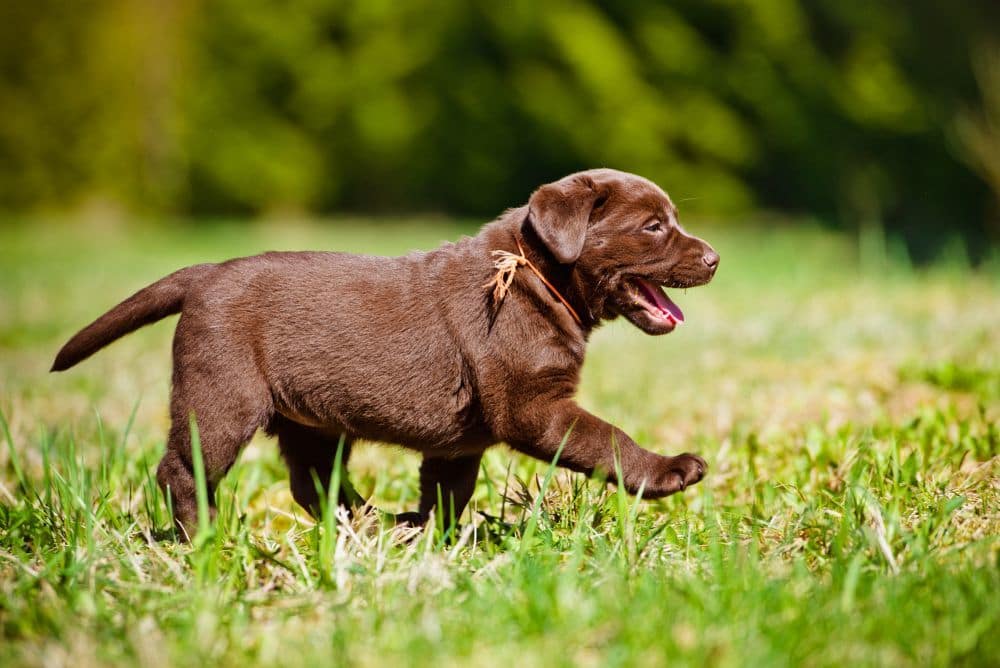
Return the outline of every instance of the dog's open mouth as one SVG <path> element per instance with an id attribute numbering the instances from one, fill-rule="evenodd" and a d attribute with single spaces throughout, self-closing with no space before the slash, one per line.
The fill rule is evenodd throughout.
<path id="1" fill-rule="evenodd" d="M 632 276 L 628 278 L 624 284 L 626 299 L 629 302 L 623 313 L 631 322 L 648 333 L 655 334 L 661 334 L 670 332 L 680 323 L 684 322 L 684 316 L 682 310 L 666 294 L 661 286 L 648 280 Z"/>
<path id="2" fill-rule="evenodd" d="M 680 308 L 669 298 L 661 287 L 643 279 L 633 278 L 630 283 L 637 288 L 636 301 L 654 318 L 669 320 L 674 325 L 684 322 L 684 315 Z"/>

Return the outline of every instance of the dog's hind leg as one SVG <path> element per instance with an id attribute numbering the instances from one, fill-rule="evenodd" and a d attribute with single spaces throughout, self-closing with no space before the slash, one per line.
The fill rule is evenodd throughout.
<path id="1" fill-rule="evenodd" d="M 230 354 L 224 358 L 228 366 L 205 363 L 222 357 L 203 353 L 197 359 L 185 358 L 182 344 L 175 342 L 175 367 L 171 403 L 171 423 L 166 452 L 158 467 L 157 478 L 160 486 L 171 499 L 175 521 L 188 539 L 194 536 L 198 523 L 197 499 L 192 451 L 191 420 L 196 424 L 208 490 L 209 513 L 215 517 L 215 488 L 234 463 L 240 451 L 258 429 L 270 421 L 274 406 L 267 385 L 250 362 L 234 363 L 234 360 L 250 359 Z"/>
<path id="2" fill-rule="evenodd" d="M 291 493 L 296 502 L 317 519 L 321 513 L 320 490 L 325 494 L 329 490 L 338 448 L 341 449 L 341 474 L 338 495 L 338 504 L 349 509 L 353 506 L 363 505 L 363 501 L 347 480 L 346 468 L 351 450 L 352 439 L 349 435 L 325 431 L 297 423 L 278 414 L 268 428 L 269 432 L 277 435 L 281 453 L 289 469 Z"/>

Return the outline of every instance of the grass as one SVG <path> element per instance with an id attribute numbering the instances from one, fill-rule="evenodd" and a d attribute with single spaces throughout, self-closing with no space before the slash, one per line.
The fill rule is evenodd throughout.
<path id="1" fill-rule="evenodd" d="M 579 401 L 659 452 L 700 451 L 711 464 L 709 478 L 684 494 L 650 503 L 498 448 L 485 458 L 476 495 L 459 536 L 443 537 L 437 528 L 402 536 L 369 516 L 352 520 L 330 512 L 316 525 L 292 502 L 275 444 L 259 437 L 247 448 L 219 491 L 220 516 L 189 546 L 167 540 L 170 518 L 152 477 L 165 435 L 171 322 L 143 330 L 63 375 L 45 373 L 56 349 L 70 334 L 124 296 L 181 265 L 276 248 L 325 248 L 392 253 L 429 246 L 474 228 L 446 221 L 372 223 L 357 219 L 320 227 L 305 222 L 117 227 L 8 224 L 0 233 L 0 665 L 522 665 L 995 665 L 1000 656 L 1000 315 L 996 267 L 973 272 L 957 263 L 919 271 L 897 261 L 859 260 L 851 243 L 816 229 L 695 227 L 719 248 L 723 265 L 713 285 L 674 295 L 689 321 L 669 337 L 655 339 L 617 322 L 593 336 Z M 349 466 L 357 488 L 386 510 L 413 509 L 417 493 L 415 456 L 372 445 L 359 450 Z"/>

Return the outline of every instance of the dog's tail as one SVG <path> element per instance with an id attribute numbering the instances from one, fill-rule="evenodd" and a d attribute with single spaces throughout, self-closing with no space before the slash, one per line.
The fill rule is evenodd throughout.
<path id="1" fill-rule="evenodd" d="M 115 340 L 144 326 L 181 311 L 184 299 L 192 283 L 205 277 L 217 265 L 203 264 L 188 267 L 173 273 L 141 290 L 110 310 L 72 337 L 58 353 L 50 371 L 62 371 L 75 365 Z"/>

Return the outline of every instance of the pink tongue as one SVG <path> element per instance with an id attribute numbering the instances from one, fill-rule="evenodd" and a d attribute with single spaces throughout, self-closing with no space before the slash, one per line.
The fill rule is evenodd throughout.
<path id="1" fill-rule="evenodd" d="M 658 287 L 644 280 L 639 279 L 638 282 L 643 291 L 663 313 L 669 313 L 677 322 L 684 322 L 684 315 L 680 308 Z"/>

